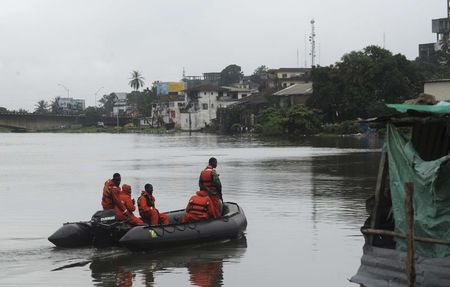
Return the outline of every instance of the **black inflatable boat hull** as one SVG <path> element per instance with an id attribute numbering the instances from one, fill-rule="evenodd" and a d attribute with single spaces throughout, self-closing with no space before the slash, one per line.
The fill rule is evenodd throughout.
<path id="1" fill-rule="evenodd" d="M 78 247 L 87 246 L 91 244 L 93 240 L 92 226 L 90 222 L 80 222 L 76 223 L 66 223 L 47 239 L 55 245 L 60 247 L 73 248 Z"/>
<path id="2" fill-rule="evenodd" d="M 128 231 L 119 241 L 120 245 L 132 250 L 151 250 L 194 243 L 218 240 L 238 238 L 242 235 L 247 225 L 247 221 L 243 210 L 235 203 L 225 203 L 226 214 L 218 219 L 184 223 L 172 223 L 168 225 L 146 226 L 137 226 Z M 183 210 L 168 213 L 171 222 L 176 221 L 180 221 L 180 217 L 184 214 Z"/>
<path id="3" fill-rule="evenodd" d="M 95 212 L 91 220 L 86 222 L 66 223 L 47 239 L 58 247 L 70 248 L 91 246 L 100 247 L 106 247 L 118 245 L 119 239 L 131 229 L 131 226 L 125 222 L 116 221 L 114 210 L 103 210 Z"/>

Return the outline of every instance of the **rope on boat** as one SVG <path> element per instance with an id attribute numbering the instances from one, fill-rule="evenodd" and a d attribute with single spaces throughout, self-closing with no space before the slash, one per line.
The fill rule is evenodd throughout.
<path id="1" fill-rule="evenodd" d="M 155 229 L 157 228 L 149 228 L 159 237 L 163 237 L 165 233 L 171 234 L 178 230 L 179 231 L 185 231 L 186 229 L 197 230 L 197 224 L 194 222 L 189 222 L 186 224 L 182 225 L 183 227 L 182 229 L 181 226 L 177 225 L 167 226 L 162 225 L 158 226 L 160 227 L 162 232 L 158 233 L 159 232 Z M 171 227 L 173 230 L 167 229 Z"/>

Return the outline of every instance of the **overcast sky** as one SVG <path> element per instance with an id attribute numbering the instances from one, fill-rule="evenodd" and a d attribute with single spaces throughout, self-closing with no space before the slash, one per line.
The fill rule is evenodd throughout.
<path id="1" fill-rule="evenodd" d="M 70 97 L 85 99 L 87 107 L 94 105 L 95 94 L 98 90 L 97 99 L 112 92 L 129 92 L 128 80 L 132 70 L 141 70 L 147 87 L 154 81 L 176 81 L 181 79 L 184 66 L 187 75 L 200 75 L 204 72 L 219 72 L 229 64 L 239 64 L 247 76 L 257 67 L 263 65 L 273 68 L 297 66 L 297 48 L 301 67 L 305 66 L 305 36 L 311 33 L 310 19 L 314 18 L 316 23 L 317 63 L 323 66 L 338 62 L 343 54 L 372 45 L 383 46 L 383 33 L 385 37 L 385 47 L 395 53 L 402 53 L 412 60 L 418 56 L 418 43 L 435 42 L 435 35 L 431 33 L 431 19 L 446 17 L 446 0 L 308 0 L 86 0 L 0 0 L 0 105 L 9 109 L 24 108 L 33 112 L 35 103 L 42 99 L 49 101 L 58 96 L 66 97 L 68 88 Z M 312 64 L 308 54 L 307 65 Z"/>

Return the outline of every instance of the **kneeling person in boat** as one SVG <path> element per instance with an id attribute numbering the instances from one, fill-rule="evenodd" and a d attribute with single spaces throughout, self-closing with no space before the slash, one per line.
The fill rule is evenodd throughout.
<path id="1" fill-rule="evenodd" d="M 138 203 L 139 213 L 142 219 L 147 222 L 151 225 L 165 224 L 169 224 L 169 219 L 167 215 L 158 211 L 155 206 L 155 198 L 153 195 L 153 186 L 148 183 L 144 186 L 144 190 L 141 192 L 141 196 L 138 199 Z"/>
<path id="2" fill-rule="evenodd" d="M 119 206 L 115 206 L 115 209 L 116 219 L 122 221 L 126 221 L 132 225 L 137 225 L 144 224 L 144 222 L 139 218 L 134 215 L 133 212 L 135 209 L 134 200 L 131 199 L 131 186 L 127 184 L 123 184 L 122 187 L 122 191 L 119 195 L 119 199 L 122 205 L 126 207 L 126 210 L 125 214 Z"/>
<path id="3" fill-rule="evenodd" d="M 196 192 L 196 195 L 191 197 L 188 204 L 186 208 L 186 213 L 182 219 L 183 222 L 196 221 L 212 218 L 218 217 L 213 205 L 211 199 L 206 191 L 201 190 Z"/>

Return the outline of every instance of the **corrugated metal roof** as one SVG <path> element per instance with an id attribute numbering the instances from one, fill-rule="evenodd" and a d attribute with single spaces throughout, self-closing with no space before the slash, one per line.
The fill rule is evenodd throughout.
<path id="1" fill-rule="evenodd" d="M 409 286 L 407 281 L 405 268 L 406 264 L 406 252 L 390 249 L 369 246 L 365 244 L 364 249 L 364 254 L 361 259 L 361 264 L 356 275 L 351 278 L 350 281 L 368 287 L 405 287 Z M 441 287 L 450 286 L 450 259 L 449 257 L 439 258 L 432 258 L 416 255 L 416 287 Z"/>
<path id="2" fill-rule="evenodd" d="M 313 91 L 311 82 L 307 83 L 301 83 L 292 85 L 288 87 L 273 94 L 275 96 L 284 96 L 297 95 L 308 94 L 312 94 Z"/>

